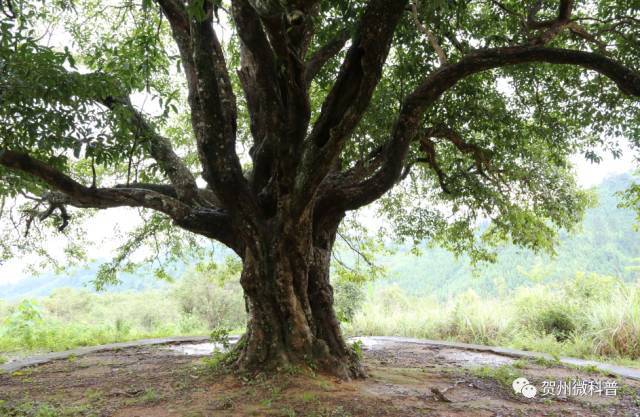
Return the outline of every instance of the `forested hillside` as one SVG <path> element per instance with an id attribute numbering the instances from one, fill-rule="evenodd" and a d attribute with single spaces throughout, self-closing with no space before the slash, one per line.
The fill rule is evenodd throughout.
<path id="1" fill-rule="evenodd" d="M 635 280 L 640 262 L 640 232 L 634 231 L 635 215 L 633 211 L 618 207 L 619 199 L 615 192 L 627 189 L 633 178 L 626 174 L 606 179 L 596 190 L 598 198 L 598 206 L 588 210 L 580 230 L 572 234 L 562 233 L 556 256 L 537 254 L 510 245 L 500 250 L 497 264 L 482 266 L 474 272 L 466 258 L 457 259 L 445 250 L 424 248 L 420 256 L 415 256 L 403 249 L 385 259 L 388 278 L 377 284 L 384 285 L 395 283 L 408 292 L 418 295 L 429 294 L 444 298 L 470 288 L 480 292 L 495 293 L 537 281 L 550 282 L 572 278 L 577 273 L 594 273 L 618 277 L 627 281 Z"/>

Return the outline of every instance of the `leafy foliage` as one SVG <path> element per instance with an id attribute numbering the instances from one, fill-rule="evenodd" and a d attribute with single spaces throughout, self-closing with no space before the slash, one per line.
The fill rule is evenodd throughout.
<path id="1" fill-rule="evenodd" d="M 207 270 L 198 270 L 189 272 L 175 285 L 174 294 L 185 317 L 194 317 L 205 322 L 209 329 L 224 333 L 223 329 L 236 328 L 245 321 L 245 306 L 238 280 L 239 269 L 237 260 L 230 260 L 224 265 L 210 264 Z"/>
<path id="2" fill-rule="evenodd" d="M 3 333 L 10 337 L 22 339 L 27 348 L 34 348 L 34 336 L 35 330 L 38 325 L 42 324 L 43 320 L 42 315 L 37 305 L 29 300 L 23 300 L 17 307 L 15 312 L 4 321 L 5 328 Z"/>

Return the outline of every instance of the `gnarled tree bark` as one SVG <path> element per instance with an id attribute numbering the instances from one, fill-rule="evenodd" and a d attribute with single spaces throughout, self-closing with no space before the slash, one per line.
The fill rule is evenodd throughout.
<path id="1" fill-rule="evenodd" d="M 288 224 L 278 233 L 270 233 L 266 236 L 260 237 L 255 249 L 249 249 L 244 253 L 241 283 L 246 296 L 249 319 L 246 333 L 239 344 L 237 364 L 241 369 L 277 369 L 293 364 L 304 364 L 326 370 L 345 378 L 364 376 L 363 371 L 356 356 L 346 344 L 342 336 L 339 323 L 333 310 L 333 291 L 329 281 L 331 252 L 335 239 L 338 222 L 314 230 L 309 218 L 300 222 Z"/>

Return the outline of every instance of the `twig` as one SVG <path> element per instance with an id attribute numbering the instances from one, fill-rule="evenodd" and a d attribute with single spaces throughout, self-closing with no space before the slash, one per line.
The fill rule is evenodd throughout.
<path id="1" fill-rule="evenodd" d="M 442 402 L 451 403 L 452 401 L 446 397 L 445 396 L 437 387 L 431 387 L 430 390 L 433 393 L 437 400 L 441 401 Z"/>
<path id="2" fill-rule="evenodd" d="M 349 247 L 352 251 L 353 251 L 360 257 L 371 267 L 375 267 L 375 264 L 364 254 L 357 248 L 343 235 L 338 231 L 337 234 Z"/>
<path id="3" fill-rule="evenodd" d="M 418 28 L 422 33 L 426 35 L 429 42 L 432 47 L 435 51 L 438 57 L 440 65 L 445 65 L 447 62 L 447 57 L 443 49 L 439 44 L 437 39 L 433 33 L 420 21 L 418 14 L 418 10 L 419 0 L 415 0 L 415 2 L 411 4 L 412 14 L 415 23 Z"/>

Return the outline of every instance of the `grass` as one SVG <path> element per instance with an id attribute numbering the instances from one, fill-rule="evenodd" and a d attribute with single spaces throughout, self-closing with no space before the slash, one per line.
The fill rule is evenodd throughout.
<path id="1" fill-rule="evenodd" d="M 101 390 L 97 389 L 90 388 L 85 391 L 84 395 L 85 399 L 89 401 L 91 403 L 96 403 L 103 400 L 105 395 L 104 394 Z"/>
<path id="2" fill-rule="evenodd" d="M 640 367 L 640 285 L 621 282 L 611 277 L 578 275 L 573 279 L 558 284 L 538 285 L 516 289 L 501 297 L 484 295 L 469 291 L 445 301 L 439 301 L 434 298 L 410 296 L 397 286 L 387 286 L 368 293 L 361 308 L 345 328 L 348 335 L 383 335 L 445 340 L 509 347 L 522 350 L 544 352 L 556 357 L 565 356 L 599 360 Z"/>
<path id="3" fill-rule="evenodd" d="M 523 376 L 521 370 L 512 365 L 503 365 L 498 367 L 486 366 L 475 368 L 471 368 L 470 372 L 474 375 L 480 378 L 491 379 L 495 380 L 505 387 L 511 387 L 514 380 Z"/>
<path id="4" fill-rule="evenodd" d="M 302 401 L 306 403 L 316 401 L 318 398 L 316 394 L 312 392 L 303 392 L 301 397 Z"/>
<path id="5" fill-rule="evenodd" d="M 6 406 L 0 399 L 0 416 L 5 417 L 76 417 L 80 416 L 91 417 L 97 417 L 97 414 L 93 413 L 88 405 L 71 406 L 62 406 L 46 403 L 37 403 L 27 401 L 11 407 Z"/>
<path id="6" fill-rule="evenodd" d="M 540 366 L 545 367 L 552 367 L 557 366 L 561 363 L 558 357 L 552 358 L 554 359 L 549 359 L 541 356 L 533 360 L 534 363 Z"/>
<path id="7" fill-rule="evenodd" d="M 136 401 L 137 404 L 143 405 L 147 405 L 156 403 L 161 400 L 161 396 L 155 389 L 151 388 L 145 390 Z"/>
<path id="8" fill-rule="evenodd" d="M 529 361 L 526 359 L 517 359 L 519 360 L 515 360 L 512 364 L 513 367 L 517 369 L 524 369 L 529 365 Z"/>

